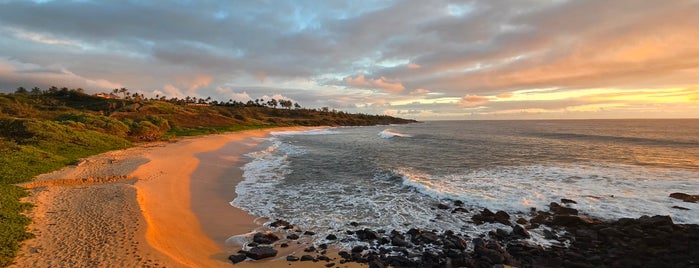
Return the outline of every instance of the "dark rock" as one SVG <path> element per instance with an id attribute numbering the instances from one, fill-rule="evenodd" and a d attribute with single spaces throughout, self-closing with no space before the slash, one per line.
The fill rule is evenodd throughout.
<path id="1" fill-rule="evenodd" d="M 228 258 L 229 260 L 235 264 L 243 261 L 247 259 L 247 256 L 244 254 L 238 254 L 236 255 L 230 255 Z"/>
<path id="2" fill-rule="evenodd" d="M 250 242 L 252 243 L 248 243 L 247 246 L 251 247 L 255 247 L 259 246 L 259 244 L 255 242 Z"/>
<path id="3" fill-rule="evenodd" d="M 344 251 L 340 251 L 339 250 L 338 255 L 344 259 L 351 259 L 351 255 L 348 252 Z"/>
<path id="4" fill-rule="evenodd" d="M 557 215 L 578 215 L 578 210 L 576 209 L 565 207 L 560 207 L 556 212 Z"/>
<path id="5" fill-rule="evenodd" d="M 531 236 L 527 230 L 520 225 L 514 225 L 512 234 L 515 236 L 523 238 L 530 238 Z"/>
<path id="6" fill-rule="evenodd" d="M 642 226 L 652 227 L 667 226 L 672 226 L 673 222 L 670 216 L 665 216 L 658 215 L 650 217 L 648 216 L 643 216 L 638 219 L 639 224 Z"/>
<path id="7" fill-rule="evenodd" d="M 471 219 L 472 219 L 475 224 L 479 225 L 485 222 L 487 222 L 491 223 L 495 222 L 495 213 L 486 208 L 479 214 L 473 215 Z"/>
<path id="8" fill-rule="evenodd" d="M 352 254 L 353 253 L 360 253 L 367 249 L 365 246 L 356 246 L 351 249 Z"/>
<path id="9" fill-rule="evenodd" d="M 325 267 L 333 267 L 337 264 L 333 263 L 329 263 L 325 264 Z"/>
<path id="10" fill-rule="evenodd" d="M 311 236 L 315 235 L 315 232 L 310 231 L 306 231 L 302 234 Z"/>
<path id="11" fill-rule="evenodd" d="M 327 244 L 321 244 L 318 246 L 320 249 L 327 250 L 328 246 Z"/>
<path id="12" fill-rule="evenodd" d="M 453 213 L 467 213 L 470 211 L 467 209 L 462 207 L 458 207 L 454 209 L 450 212 Z"/>
<path id="13" fill-rule="evenodd" d="M 454 206 L 461 207 L 464 205 L 464 202 L 460 200 L 455 200 L 454 202 Z"/>
<path id="14" fill-rule="evenodd" d="M 289 256 L 288 257 L 287 255 L 286 260 L 292 262 L 301 260 L 297 257 L 292 255 Z"/>
<path id="15" fill-rule="evenodd" d="M 691 209 L 679 206 L 674 206 L 671 208 L 682 210 L 689 210 Z"/>
<path id="16" fill-rule="evenodd" d="M 379 240 L 379 244 L 383 245 L 391 243 L 391 239 L 390 239 L 387 237 L 381 237 Z"/>
<path id="17" fill-rule="evenodd" d="M 549 205 L 549 209 L 550 211 L 555 213 L 557 210 L 557 209 L 561 207 L 560 204 L 559 204 L 555 202 L 551 202 Z"/>
<path id="18" fill-rule="evenodd" d="M 386 261 L 387 262 L 389 266 L 396 267 L 417 267 L 417 265 L 411 261 L 411 260 L 404 256 L 398 255 L 395 255 L 391 256 L 387 256 Z"/>
<path id="19" fill-rule="evenodd" d="M 309 255 L 302 255 L 302 258 L 301 256 L 300 261 L 315 261 L 315 258 L 313 256 Z"/>
<path id="20" fill-rule="evenodd" d="M 280 244 L 280 247 L 285 248 L 289 246 L 287 243 L 284 243 Z"/>
<path id="21" fill-rule="evenodd" d="M 355 233 L 357 237 L 360 241 L 369 241 L 377 239 L 379 236 L 380 235 L 376 232 L 369 229 L 365 229 L 361 230 L 355 231 Z"/>
<path id="22" fill-rule="evenodd" d="M 391 238 L 391 243 L 393 246 L 402 247 L 406 247 L 410 245 L 410 243 L 405 240 L 404 237 L 400 236 L 395 236 Z"/>
<path id="23" fill-rule="evenodd" d="M 555 215 L 550 223 L 556 226 L 570 227 L 574 227 L 582 225 L 588 225 L 592 223 L 593 223 L 590 219 L 582 216 L 566 215 Z"/>
<path id="24" fill-rule="evenodd" d="M 577 202 L 573 200 L 564 198 L 562 198 L 561 201 L 561 203 L 566 204 L 577 204 Z"/>
<path id="25" fill-rule="evenodd" d="M 329 240 L 336 240 L 337 238 L 337 236 L 333 234 L 328 234 L 330 235 L 326 236 L 326 239 Z"/>
<path id="26" fill-rule="evenodd" d="M 321 261 L 330 261 L 330 258 L 328 256 L 320 255 L 322 256 L 318 256 L 317 255 L 316 260 Z"/>
<path id="27" fill-rule="evenodd" d="M 451 209 L 450 208 L 448 205 L 440 203 L 440 204 L 437 205 L 437 208 L 445 210 L 447 209 Z"/>
<path id="28" fill-rule="evenodd" d="M 623 237 L 625 234 L 621 231 L 616 228 L 612 227 L 607 227 L 599 230 L 599 233 L 607 237 L 616 238 Z"/>
<path id="29" fill-rule="evenodd" d="M 436 233 L 429 231 L 424 231 L 415 237 L 411 240 L 415 243 L 430 244 L 439 244 L 440 239 L 438 235 Z"/>
<path id="30" fill-rule="evenodd" d="M 306 248 L 305 247 L 304 252 L 315 252 L 316 250 L 317 249 L 313 246 L 311 246 Z"/>
<path id="31" fill-rule="evenodd" d="M 529 221 L 533 224 L 545 224 L 550 221 L 549 217 L 551 216 L 542 213 L 537 215 Z"/>
<path id="32" fill-rule="evenodd" d="M 445 248 L 451 249 L 455 249 L 464 250 L 467 248 L 467 244 L 466 240 L 458 236 L 452 235 L 446 235 L 443 239 L 443 243 Z"/>
<path id="33" fill-rule="evenodd" d="M 380 260 L 376 259 L 369 262 L 369 268 L 384 268 L 386 267 Z"/>
<path id="34" fill-rule="evenodd" d="M 294 240 L 299 239 L 299 236 L 296 234 L 289 234 L 291 235 L 287 235 L 287 239 Z"/>
<path id="35" fill-rule="evenodd" d="M 521 218 L 521 217 L 517 219 L 516 222 L 518 224 L 527 224 L 528 222 L 525 218 Z"/>
<path id="36" fill-rule="evenodd" d="M 271 233 L 261 233 L 259 232 L 255 234 L 253 238 L 253 242 L 260 244 L 271 244 L 279 239 L 275 234 Z"/>
<path id="37" fill-rule="evenodd" d="M 282 220 L 277 220 L 269 225 L 272 227 L 282 227 L 289 226 L 290 224 L 289 222 Z"/>
<path id="38" fill-rule="evenodd" d="M 552 240 L 558 239 L 558 236 L 556 234 L 551 231 L 547 229 L 544 229 L 543 231 L 544 237 L 545 239 Z"/>
<path id="39" fill-rule="evenodd" d="M 270 247 L 265 247 L 259 246 L 261 247 L 255 247 L 245 252 L 245 255 L 249 258 L 256 260 L 264 259 L 265 258 L 272 257 L 276 256 L 277 252 L 278 251 Z"/>
<path id="40" fill-rule="evenodd" d="M 672 193 L 671 192 L 670 197 L 677 199 L 683 200 L 684 202 L 688 202 L 695 203 L 699 202 L 699 195 L 691 195 L 684 193 Z"/>
<path id="41" fill-rule="evenodd" d="M 359 225 L 359 223 L 355 222 L 350 222 L 350 225 L 354 227 L 360 226 Z"/>
<path id="42" fill-rule="evenodd" d="M 503 211 L 497 211 L 494 216 L 495 220 L 496 221 L 503 224 L 508 225 L 510 225 L 509 218 L 510 220 L 510 215 L 507 213 Z"/>

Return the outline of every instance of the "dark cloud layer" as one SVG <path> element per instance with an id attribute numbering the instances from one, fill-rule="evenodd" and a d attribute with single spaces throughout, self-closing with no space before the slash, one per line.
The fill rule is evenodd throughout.
<path id="1" fill-rule="evenodd" d="M 9 91 L 18 86 L 59 86 L 82 87 L 92 91 L 102 91 L 119 85 L 149 93 L 207 96 L 223 99 L 248 95 L 253 98 L 277 94 L 316 106 L 329 106 L 359 111 L 386 112 L 415 115 L 424 118 L 445 114 L 466 116 L 478 111 L 492 113 L 531 109 L 556 110 L 539 96 L 498 102 L 497 97 L 533 89 L 550 88 L 571 91 L 599 88 L 617 91 L 653 88 L 692 88 L 698 84 L 699 58 L 699 0 L 654 1 L 621 0 L 617 1 L 505 0 L 479 1 L 293 1 L 16 1 L 0 0 L 0 90 Z M 696 91 L 689 90 L 677 100 L 684 107 L 696 107 Z M 571 97 L 556 102 L 574 107 L 594 105 Z M 410 106 L 411 99 L 420 104 Z"/>

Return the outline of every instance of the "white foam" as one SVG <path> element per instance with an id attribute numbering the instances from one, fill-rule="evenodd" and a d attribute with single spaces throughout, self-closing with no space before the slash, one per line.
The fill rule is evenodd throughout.
<path id="1" fill-rule="evenodd" d="M 699 214 L 690 212 L 699 210 L 699 204 L 683 202 L 669 197 L 672 192 L 694 193 L 699 187 L 699 173 L 683 170 L 651 169 L 633 166 L 615 165 L 569 165 L 565 166 L 543 165 L 531 165 L 518 167 L 506 167 L 484 170 L 477 170 L 467 174 L 456 174 L 444 176 L 432 176 L 407 169 L 396 171 L 403 176 L 403 184 L 438 199 L 457 199 L 477 206 L 508 211 L 528 211 L 530 207 L 544 208 L 551 202 L 557 202 L 562 198 L 572 199 L 578 202 L 574 207 L 587 214 L 606 219 L 629 217 L 635 218 L 644 215 L 670 215 L 677 223 L 699 223 Z M 689 208 L 689 211 L 673 209 L 675 205 Z"/>
<path id="2" fill-rule="evenodd" d="M 339 132 L 333 129 L 336 129 L 334 128 L 324 128 L 322 129 L 316 129 L 300 131 L 288 131 L 270 132 L 270 135 L 275 136 L 281 136 L 300 135 L 327 135 L 336 134 Z"/>
<path id="3" fill-rule="evenodd" d="M 396 137 L 412 137 L 411 135 L 405 134 L 400 133 L 395 131 L 391 129 L 385 129 L 378 134 L 379 137 L 386 139 L 388 139 Z"/>

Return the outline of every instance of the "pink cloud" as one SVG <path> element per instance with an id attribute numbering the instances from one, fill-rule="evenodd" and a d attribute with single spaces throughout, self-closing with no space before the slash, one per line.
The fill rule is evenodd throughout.
<path id="1" fill-rule="evenodd" d="M 421 65 L 413 63 L 411 63 L 407 65 L 407 68 L 410 69 L 418 69 L 422 67 Z"/>
<path id="2" fill-rule="evenodd" d="M 358 87 L 369 87 L 367 88 L 375 87 L 380 88 L 386 91 L 393 93 L 397 93 L 406 89 L 400 82 L 390 80 L 384 77 L 381 77 L 377 79 L 366 79 L 364 75 L 362 73 L 356 77 L 347 77 L 343 79 L 347 84 Z"/>
<path id="3" fill-rule="evenodd" d="M 431 93 L 431 91 L 423 88 L 419 88 L 410 92 L 411 95 L 422 95 L 426 94 Z"/>
<path id="4" fill-rule="evenodd" d="M 474 95 L 466 95 L 456 104 L 463 107 L 474 107 L 479 106 L 486 103 L 490 101 L 490 98 L 482 96 Z"/>

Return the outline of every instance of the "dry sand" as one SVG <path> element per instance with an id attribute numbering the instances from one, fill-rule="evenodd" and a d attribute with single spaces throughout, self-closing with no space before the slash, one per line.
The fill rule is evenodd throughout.
<path id="1" fill-rule="evenodd" d="M 255 130 L 182 139 L 172 142 L 151 143 L 124 150 L 114 151 L 87 158 L 79 164 L 51 173 L 38 176 L 34 181 L 23 185 L 31 190 L 32 194 L 27 201 L 36 205 L 30 213 L 33 221 L 29 228 L 37 237 L 25 242 L 13 267 L 232 267 L 226 256 L 237 251 L 237 247 L 224 243 L 230 236 L 246 233 L 258 227 L 251 215 L 228 204 L 235 196 L 234 187 L 242 178 L 240 156 L 252 150 L 271 131 L 300 130 L 305 128 L 284 128 L 279 129 Z M 288 263 L 283 260 L 286 255 L 302 251 L 301 245 L 280 251 L 277 258 L 268 261 L 240 263 L 234 266 L 279 267 L 324 267 L 325 263 Z"/>

